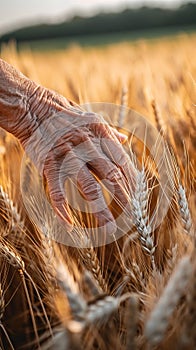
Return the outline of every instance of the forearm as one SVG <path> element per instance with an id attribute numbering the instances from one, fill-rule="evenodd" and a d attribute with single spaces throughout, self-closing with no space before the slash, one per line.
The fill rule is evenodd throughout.
<path id="1" fill-rule="evenodd" d="M 15 136 L 22 141 L 25 139 L 27 134 L 31 132 L 34 128 L 37 122 L 34 114 L 29 112 L 29 96 L 32 96 L 33 92 L 36 88 L 36 84 L 31 82 L 29 79 L 25 78 L 22 74 L 18 72 L 10 65 L 2 60 L 0 60 L 0 126 Z"/>
<path id="2" fill-rule="evenodd" d="M 71 107 L 69 101 L 53 92 L 35 83 L 16 70 L 12 66 L 0 59 L 0 126 L 18 138 L 24 146 L 26 142 L 31 136 L 43 120 L 47 117 L 58 111 Z"/>

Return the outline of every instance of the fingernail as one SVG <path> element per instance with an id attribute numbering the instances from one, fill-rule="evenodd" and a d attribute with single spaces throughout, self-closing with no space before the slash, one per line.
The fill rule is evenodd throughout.
<path id="1" fill-rule="evenodd" d="M 106 210 L 104 211 L 98 215 L 97 214 L 98 224 L 98 228 L 99 228 L 108 234 L 112 234 L 115 233 L 117 228 L 115 220 L 112 214 L 109 210 Z"/>
<path id="2" fill-rule="evenodd" d="M 128 137 L 128 136 L 119 132 L 118 133 L 119 137 L 121 142 L 123 143 L 127 141 Z"/>

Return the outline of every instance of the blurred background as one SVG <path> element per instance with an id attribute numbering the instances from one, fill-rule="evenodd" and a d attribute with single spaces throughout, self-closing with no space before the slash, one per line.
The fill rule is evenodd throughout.
<path id="1" fill-rule="evenodd" d="M 1 1 L 0 22 L 0 43 L 15 40 L 20 48 L 27 44 L 32 48 L 40 49 L 55 48 L 64 48 L 74 42 L 84 46 L 102 44 L 142 38 L 151 38 L 175 34 L 179 32 L 193 32 L 196 28 L 196 1 L 176 0 L 88 0 L 82 1 L 76 0 L 70 1 L 58 0 L 54 1 L 50 0 L 36 0 L 29 2 L 22 0 L 15 1 L 11 0 Z"/>

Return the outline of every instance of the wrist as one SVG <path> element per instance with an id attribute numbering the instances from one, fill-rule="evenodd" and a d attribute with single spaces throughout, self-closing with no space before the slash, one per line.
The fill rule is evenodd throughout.
<path id="1" fill-rule="evenodd" d="M 28 136 L 30 134 L 35 130 L 37 122 L 37 118 L 31 111 L 29 96 L 33 96 L 33 92 L 36 90 L 37 85 L 27 78 L 21 73 L 16 70 L 10 65 L 6 62 L 0 59 L 0 82 L 1 80 L 0 89 L 0 126 L 6 130 L 11 133 L 16 137 L 23 143 Z"/>
<path id="2" fill-rule="evenodd" d="M 29 143 L 29 139 L 31 139 L 33 135 L 38 134 L 40 137 L 40 130 L 38 130 L 42 124 L 47 125 L 51 123 L 47 121 L 57 113 L 60 112 L 65 111 L 69 113 L 73 114 L 72 107 L 70 103 L 67 99 L 51 90 L 38 85 L 30 81 L 31 84 L 28 86 L 27 90 L 26 111 L 22 119 L 21 125 L 22 127 L 22 136 L 18 137 L 25 148 L 26 143 Z"/>
<path id="3" fill-rule="evenodd" d="M 2 127 L 20 140 L 23 146 L 24 146 L 29 137 L 33 134 L 39 125 L 46 116 L 48 112 L 51 114 L 50 107 L 50 101 L 47 101 L 49 94 L 48 90 L 43 88 L 24 76 L 23 74 L 19 72 L 13 67 L 6 62 L 0 59 L 0 82 L 1 80 L 0 89 L 0 127 Z"/>

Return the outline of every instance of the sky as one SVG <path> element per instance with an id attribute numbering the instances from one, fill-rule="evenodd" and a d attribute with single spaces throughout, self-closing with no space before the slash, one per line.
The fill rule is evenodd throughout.
<path id="1" fill-rule="evenodd" d="M 0 0 L 0 34 L 13 29 L 18 28 L 24 25 L 29 25 L 41 22 L 55 22 L 60 20 L 62 21 L 75 13 L 92 14 L 99 9 L 106 10 L 116 10 L 122 7 L 138 6 L 141 4 L 148 5 L 146 4 L 166 6 L 176 6 L 181 3 L 186 3 L 190 1 L 186 0 L 85 0 L 81 1 L 77 0 L 10 0 Z"/>

